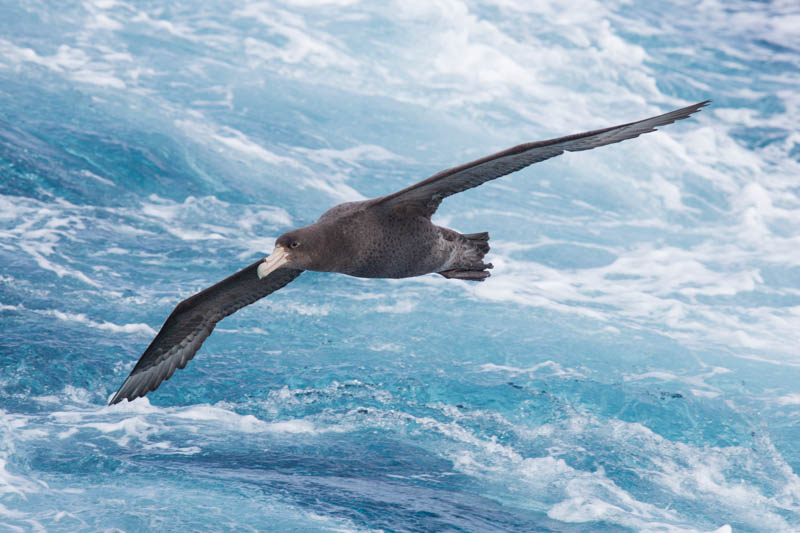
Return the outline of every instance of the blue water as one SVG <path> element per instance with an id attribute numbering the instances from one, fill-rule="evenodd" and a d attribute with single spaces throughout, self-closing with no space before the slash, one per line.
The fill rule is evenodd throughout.
<path id="1" fill-rule="evenodd" d="M 0 3 L 0 531 L 717 531 L 798 531 L 800 527 L 800 160 L 800 9 L 794 1 L 628 1 L 528 2 L 304 0 L 170 3 L 89 0 Z M 192 362 L 144 400 L 105 406 L 177 302 L 265 255 L 282 232 L 311 222 L 334 203 L 386 194 L 446 168 L 515 144 L 636 120 L 709 98 L 714 104 L 689 119 L 626 143 L 562 156 L 445 201 L 434 220 L 464 232 L 490 231 L 494 270 L 488 282 L 473 285 L 432 275 L 408 280 L 368 280 L 312 273 L 222 322 Z"/>

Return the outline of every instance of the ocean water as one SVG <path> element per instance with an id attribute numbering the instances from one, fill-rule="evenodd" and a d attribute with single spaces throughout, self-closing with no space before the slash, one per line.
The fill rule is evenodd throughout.
<path id="1" fill-rule="evenodd" d="M 0 531 L 512 531 L 787 532 L 800 530 L 800 13 L 797 1 L 612 1 L 414 0 L 379 2 L 348 0 L 169 2 L 104 0 L 0 2 Z M 691 118 L 622 144 L 562 156 L 446 200 L 433 220 L 466 233 L 490 231 L 494 269 L 487 283 L 472 284 L 433 275 L 407 280 L 366 280 L 312 272 L 222 322 L 191 363 L 146 398 L 108 408 L 106 404 L 177 302 L 269 253 L 278 234 L 311 222 L 333 203 L 387 194 L 439 171 L 513 145 L 636 120 L 706 99 L 714 103 Z"/>

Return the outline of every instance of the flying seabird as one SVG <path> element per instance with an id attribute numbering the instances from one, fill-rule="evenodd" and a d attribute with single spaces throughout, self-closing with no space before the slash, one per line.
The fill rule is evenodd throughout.
<path id="1" fill-rule="evenodd" d="M 369 200 L 343 203 L 328 210 L 312 225 L 287 232 L 278 238 L 270 255 L 178 304 L 110 402 L 114 404 L 144 396 L 172 376 L 176 368 L 184 368 L 221 319 L 284 287 L 306 270 L 339 273 L 366 278 L 404 278 L 436 273 L 448 278 L 482 281 L 489 277 L 492 265 L 482 261 L 489 248 L 489 233 L 464 234 L 433 224 L 430 219 L 444 198 L 569 151 L 581 151 L 630 139 L 687 117 L 709 103 L 705 101 L 672 112 L 635 122 L 544 141 L 522 144 L 457 167 L 442 171 L 416 184 L 394 193 Z"/>

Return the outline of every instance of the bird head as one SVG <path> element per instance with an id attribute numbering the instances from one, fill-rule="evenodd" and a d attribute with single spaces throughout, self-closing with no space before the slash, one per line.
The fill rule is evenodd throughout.
<path id="1" fill-rule="evenodd" d="M 284 267 L 306 270 L 318 270 L 320 255 L 325 248 L 324 244 L 325 240 L 319 227 L 313 225 L 290 231 L 280 236 L 276 241 L 274 251 L 259 265 L 257 272 L 260 280 L 279 268 Z"/>

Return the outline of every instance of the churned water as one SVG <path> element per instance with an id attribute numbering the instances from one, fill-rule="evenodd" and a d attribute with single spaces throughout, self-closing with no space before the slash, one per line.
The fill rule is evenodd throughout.
<path id="1" fill-rule="evenodd" d="M 800 12 L 796 1 L 613 1 L 411 0 L 380 2 L 325 0 L 179 2 L 0 1 L 0 531 L 718 531 L 798 531 L 800 524 Z M 386 194 L 447 168 L 513 145 L 636 120 L 706 99 L 714 103 L 689 119 L 626 143 L 564 155 L 445 201 L 434 221 L 466 233 L 490 231 L 494 271 L 487 283 L 473 284 L 431 276 L 405 280 L 366 280 L 313 272 L 222 322 L 191 363 L 145 400 L 105 406 L 177 302 L 265 255 L 281 232 L 310 222 L 334 203 Z"/>

